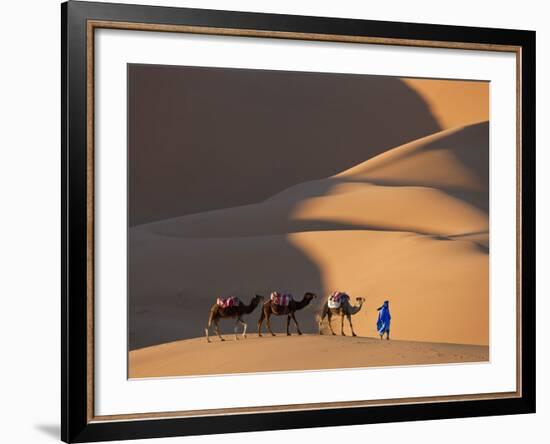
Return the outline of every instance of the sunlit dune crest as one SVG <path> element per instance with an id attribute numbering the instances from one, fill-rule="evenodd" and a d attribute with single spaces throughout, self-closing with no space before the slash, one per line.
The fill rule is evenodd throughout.
<path id="1" fill-rule="evenodd" d="M 489 120 L 489 92 L 490 84 L 486 81 L 469 81 L 407 78 L 402 78 L 403 82 L 420 95 L 428 105 L 432 113 L 437 120 L 442 129 L 446 129 Z"/>
<path id="2" fill-rule="evenodd" d="M 361 184 L 345 184 L 347 193 L 339 192 L 322 197 L 308 199 L 296 207 L 291 214 L 292 219 L 297 220 L 331 221 L 354 226 L 365 226 L 374 229 L 417 232 L 418 233 L 444 234 L 488 231 L 488 222 L 485 212 L 437 189 L 425 187 L 396 187 Z"/>
<path id="3" fill-rule="evenodd" d="M 431 186 L 442 188 L 456 188 L 473 191 L 488 192 L 489 156 L 489 122 L 483 122 L 478 124 L 446 130 L 411 142 L 383 153 L 334 176 L 339 179 L 358 180 L 364 180 L 375 183 L 405 185 L 409 184 Z"/>

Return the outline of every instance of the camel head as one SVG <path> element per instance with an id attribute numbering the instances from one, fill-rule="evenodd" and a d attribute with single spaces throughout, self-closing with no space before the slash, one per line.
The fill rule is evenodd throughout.
<path id="1" fill-rule="evenodd" d="M 256 294 L 252 300 L 253 303 L 257 305 L 258 304 L 264 300 L 264 296 L 257 294 Z"/>
<path id="2" fill-rule="evenodd" d="M 365 302 L 366 298 L 360 297 L 356 297 L 355 300 L 356 301 L 355 305 L 351 306 L 350 304 L 349 308 L 350 314 L 355 315 L 353 314 L 357 314 L 360 311 L 362 307 L 364 302 Z"/>
<path id="3" fill-rule="evenodd" d="M 314 293 L 310 292 L 306 292 L 304 295 L 303 299 L 305 300 L 309 300 L 310 301 L 317 297 L 318 296 Z"/>
<path id="4" fill-rule="evenodd" d="M 260 295 L 256 294 L 248 305 L 244 307 L 244 311 L 246 314 L 250 314 L 262 301 L 264 299 L 262 295 Z"/>

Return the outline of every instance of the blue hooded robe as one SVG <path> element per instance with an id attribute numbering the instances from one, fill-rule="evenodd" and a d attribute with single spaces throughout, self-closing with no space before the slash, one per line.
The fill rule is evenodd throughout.
<path id="1" fill-rule="evenodd" d="M 380 335 L 390 331 L 390 325 L 391 317 L 389 309 L 389 302 L 385 301 L 383 305 L 378 308 L 378 312 L 377 329 Z"/>

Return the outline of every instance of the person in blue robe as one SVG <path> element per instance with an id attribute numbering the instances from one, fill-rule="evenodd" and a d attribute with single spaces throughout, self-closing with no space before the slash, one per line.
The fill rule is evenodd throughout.
<path id="1" fill-rule="evenodd" d="M 381 339 L 383 339 L 384 334 L 386 334 L 386 339 L 389 340 L 390 338 L 390 327 L 391 317 L 389 307 L 389 301 L 386 300 L 381 307 L 377 308 L 378 312 L 377 329 Z"/>

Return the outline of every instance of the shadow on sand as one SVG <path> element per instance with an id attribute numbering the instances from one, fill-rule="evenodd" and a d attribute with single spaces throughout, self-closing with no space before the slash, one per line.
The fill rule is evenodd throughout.
<path id="1" fill-rule="evenodd" d="M 439 131 L 440 127 L 422 98 L 403 81 L 395 77 L 344 74 L 144 65 L 130 65 L 129 72 L 129 171 L 129 222 L 130 226 L 183 215 L 259 202 L 292 185 L 333 175 L 396 146 Z"/>

